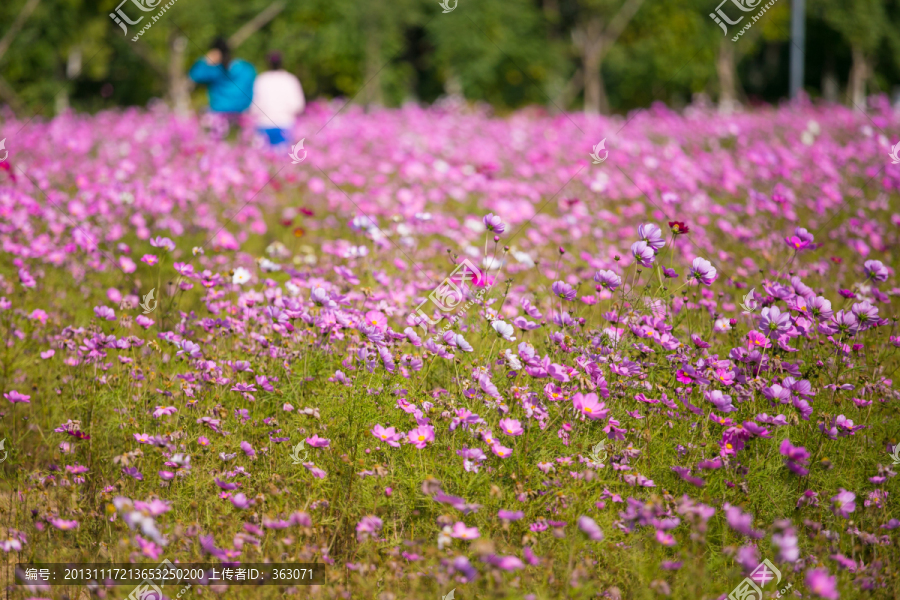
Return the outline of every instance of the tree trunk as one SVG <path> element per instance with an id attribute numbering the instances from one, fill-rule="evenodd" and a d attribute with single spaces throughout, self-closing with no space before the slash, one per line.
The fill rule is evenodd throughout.
<path id="1" fill-rule="evenodd" d="M 605 41 L 600 17 L 592 17 L 585 27 L 579 27 L 572 33 L 576 46 L 581 50 L 584 87 L 584 113 L 589 114 L 598 114 L 609 110 L 602 78 L 601 68 Z"/>
<path id="2" fill-rule="evenodd" d="M 366 44 L 365 75 L 365 80 L 364 84 L 366 88 L 364 96 L 366 99 L 364 104 L 371 104 L 383 106 L 384 102 L 381 80 L 381 72 L 384 66 L 381 62 L 379 31 L 373 27 L 368 29 Z"/>
<path id="3" fill-rule="evenodd" d="M 717 60 L 717 70 L 719 82 L 719 100 L 718 107 L 720 112 L 728 114 L 734 111 L 737 105 L 736 74 L 734 45 L 729 39 L 725 38 L 720 42 L 720 47 Z"/>
<path id="4" fill-rule="evenodd" d="M 168 67 L 169 99 L 177 116 L 187 116 L 191 113 L 190 98 L 191 83 L 185 72 L 185 55 L 188 43 L 187 38 L 174 32 L 170 35 L 169 44 L 169 63 Z"/>
<path id="5" fill-rule="evenodd" d="M 866 85 L 870 72 L 870 66 L 863 50 L 858 46 L 852 47 L 852 64 L 849 76 L 848 91 L 850 102 L 857 107 L 864 110 L 866 106 Z"/>

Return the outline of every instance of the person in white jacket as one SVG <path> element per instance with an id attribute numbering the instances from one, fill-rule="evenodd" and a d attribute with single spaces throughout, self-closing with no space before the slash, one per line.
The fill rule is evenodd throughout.
<path id="1" fill-rule="evenodd" d="M 299 80 L 293 74 L 281 69 L 281 55 L 273 52 L 268 58 L 272 70 L 258 75 L 253 85 L 253 103 L 250 110 L 259 131 L 267 136 L 271 145 L 275 146 L 286 142 L 286 135 L 294 125 L 296 117 L 305 110 L 305 100 L 303 90 Z"/>

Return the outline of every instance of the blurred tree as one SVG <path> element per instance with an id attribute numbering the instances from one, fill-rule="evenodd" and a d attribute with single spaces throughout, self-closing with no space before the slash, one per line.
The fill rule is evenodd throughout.
<path id="1" fill-rule="evenodd" d="M 843 0 L 812 0 L 811 6 L 827 23 L 842 35 L 851 48 L 852 62 L 847 84 L 848 101 L 859 107 L 865 107 L 866 84 L 873 75 L 873 59 L 876 51 L 891 31 L 896 35 L 896 24 L 892 27 L 888 20 L 887 4 L 892 0 L 854 0 L 850 3 Z"/>

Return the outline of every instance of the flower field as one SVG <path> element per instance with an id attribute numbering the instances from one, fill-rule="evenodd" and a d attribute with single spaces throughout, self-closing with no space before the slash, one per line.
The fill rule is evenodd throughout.
<path id="1" fill-rule="evenodd" d="M 2 120 L 9 158 L 0 164 L 0 390 L 3 394 L 0 529 L 4 581 L 12 598 L 125 598 L 132 589 L 100 582 L 85 589 L 14 580 L 16 563 L 320 563 L 322 585 L 195 585 L 180 598 L 532 598 L 758 598 L 896 598 L 900 587 L 898 479 L 900 431 L 897 316 L 900 159 L 893 163 L 900 119 L 884 99 L 873 99 L 868 111 L 800 103 L 724 116 L 695 105 L 679 114 L 659 105 L 621 118 L 551 115 L 532 109 L 496 117 L 483 107 L 452 104 L 371 111 L 322 102 L 311 105 L 296 127 L 292 148 L 269 149 L 248 130 L 225 137 L 205 119 L 179 119 L 162 108 L 61 116 L 49 122 Z"/>

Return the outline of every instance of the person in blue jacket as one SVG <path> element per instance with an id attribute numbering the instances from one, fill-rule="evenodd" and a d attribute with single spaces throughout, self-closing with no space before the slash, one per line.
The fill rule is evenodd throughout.
<path id="1" fill-rule="evenodd" d="M 238 116 L 249 108 L 252 102 L 254 81 L 256 77 L 256 70 L 250 63 L 241 59 L 232 60 L 227 42 L 222 38 L 217 38 L 204 58 L 197 61 L 190 70 L 189 75 L 192 80 L 198 83 L 207 85 L 211 112 L 227 115 L 230 123 L 234 125 Z"/>

